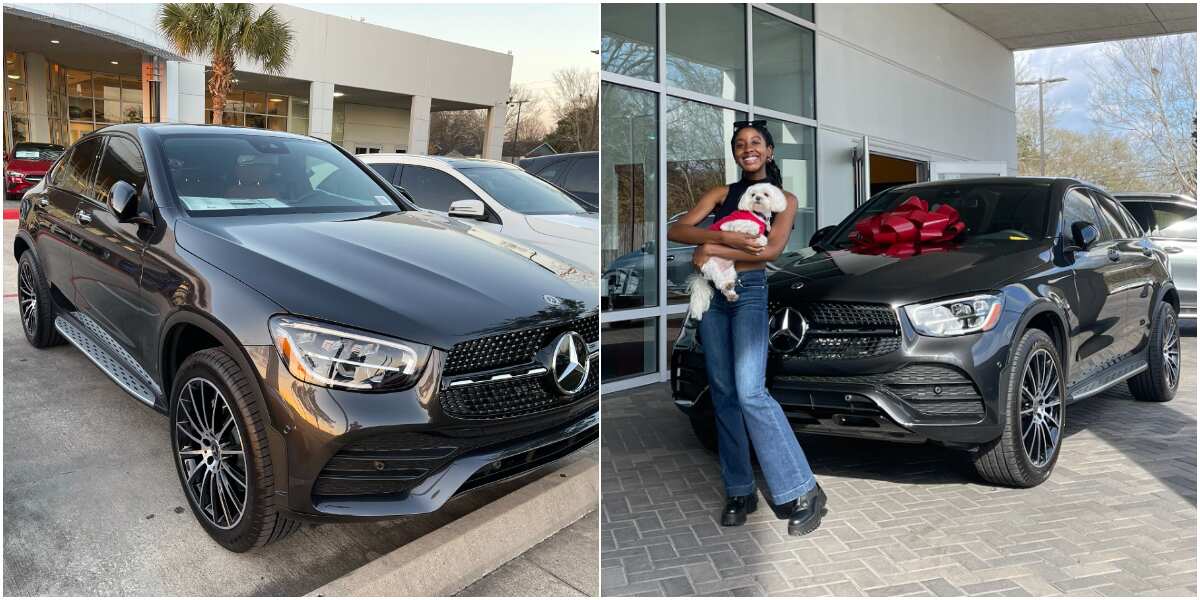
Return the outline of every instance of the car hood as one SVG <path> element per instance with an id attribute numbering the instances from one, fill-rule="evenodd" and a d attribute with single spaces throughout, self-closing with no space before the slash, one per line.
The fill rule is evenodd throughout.
<path id="1" fill-rule="evenodd" d="M 34 160 L 14 159 L 6 162 L 6 170 L 18 171 L 25 174 L 40 175 L 44 175 L 52 164 L 52 161 L 40 160 Z"/>
<path id="2" fill-rule="evenodd" d="M 1051 240 L 1034 240 L 1027 242 L 1009 242 L 1001 244 L 973 244 L 939 252 L 931 252 L 903 258 L 857 253 L 847 250 L 820 251 L 809 248 L 785 256 L 774 264 L 779 269 L 770 276 L 770 300 L 784 302 L 822 300 L 887 304 L 897 306 L 964 293 L 997 289 L 1022 276 L 1045 266 L 1051 259 Z"/>
<path id="3" fill-rule="evenodd" d="M 599 243 L 599 222 L 598 215 L 593 213 L 585 213 L 583 214 L 526 215 L 525 218 L 530 228 L 544 235 L 593 244 Z"/>
<path id="4" fill-rule="evenodd" d="M 292 313 L 369 330 L 445 349 L 462 340 L 498 331 L 575 318 L 597 309 L 595 273 L 585 272 L 557 258 L 488 231 L 436 215 L 416 211 L 366 216 L 356 213 L 185 218 L 176 222 L 177 244 L 263 294 Z"/>

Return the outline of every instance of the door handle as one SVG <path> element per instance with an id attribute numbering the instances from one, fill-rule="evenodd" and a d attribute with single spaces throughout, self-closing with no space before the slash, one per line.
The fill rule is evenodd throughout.
<path id="1" fill-rule="evenodd" d="M 669 254 L 666 259 L 667 262 L 673 262 L 676 260 L 676 256 L 673 254 Z"/>
<path id="2" fill-rule="evenodd" d="M 1113 247 L 1109 247 L 1107 254 L 1108 258 L 1112 261 L 1120 261 L 1120 253 L 1117 248 Z"/>
<path id="3" fill-rule="evenodd" d="M 75 215 L 77 221 L 81 224 L 85 225 L 91 223 L 92 219 L 92 215 L 84 211 L 80 210 Z"/>
<path id="4" fill-rule="evenodd" d="M 1183 252 L 1183 248 L 1174 246 L 1167 246 L 1162 249 L 1169 254 L 1178 254 Z"/>

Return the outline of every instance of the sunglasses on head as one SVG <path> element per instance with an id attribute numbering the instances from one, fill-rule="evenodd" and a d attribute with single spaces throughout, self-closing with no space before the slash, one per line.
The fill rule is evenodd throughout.
<path id="1" fill-rule="evenodd" d="M 734 121 L 733 124 L 735 131 L 746 127 L 765 127 L 768 122 L 764 119 L 760 119 L 758 120 L 750 120 Z"/>

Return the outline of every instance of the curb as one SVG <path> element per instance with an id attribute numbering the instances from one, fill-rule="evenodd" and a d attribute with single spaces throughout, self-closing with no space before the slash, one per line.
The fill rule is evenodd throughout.
<path id="1" fill-rule="evenodd" d="M 599 494 L 599 469 L 596 460 L 589 458 L 568 464 L 501 498 L 381 557 L 311 592 L 307 596 L 451 596 L 597 508 Z"/>

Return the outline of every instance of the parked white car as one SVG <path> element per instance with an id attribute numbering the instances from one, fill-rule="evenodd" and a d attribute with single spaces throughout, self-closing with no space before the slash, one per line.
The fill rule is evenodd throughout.
<path id="1" fill-rule="evenodd" d="M 372 153 L 359 155 L 359 159 L 373 168 L 386 179 L 405 190 L 415 203 L 422 208 L 475 222 L 480 226 L 557 255 L 595 273 L 599 266 L 599 221 L 597 213 L 590 213 L 566 192 L 514 165 L 500 161 L 401 154 Z"/>

